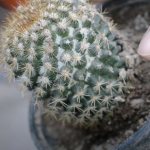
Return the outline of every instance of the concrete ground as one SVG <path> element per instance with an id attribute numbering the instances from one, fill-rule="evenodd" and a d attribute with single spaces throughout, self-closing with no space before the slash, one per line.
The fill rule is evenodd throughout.
<path id="1" fill-rule="evenodd" d="M 4 75 L 0 71 L 0 150 L 36 150 L 36 149 L 32 140 L 29 129 L 28 114 L 29 102 L 31 98 L 30 94 L 24 98 L 21 95 L 19 89 L 17 89 L 17 85 L 14 83 L 9 84 Z M 3 19 L 7 12 L 4 10 L 0 8 L 0 28 Z"/>

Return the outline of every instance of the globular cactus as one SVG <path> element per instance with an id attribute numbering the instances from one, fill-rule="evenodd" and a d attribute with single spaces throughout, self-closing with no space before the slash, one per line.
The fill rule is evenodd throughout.
<path id="1" fill-rule="evenodd" d="M 119 103 L 125 102 L 123 91 L 126 81 L 126 73 L 127 67 L 123 58 L 119 55 L 123 48 L 120 42 L 119 36 L 114 28 L 112 23 L 101 13 L 97 12 L 95 8 L 86 2 L 79 0 L 77 5 L 70 0 L 65 0 L 61 1 L 57 0 L 33 0 L 26 6 L 22 6 L 18 7 L 17 11 L 9 17 L 5 28 L 2 34 L 3 40 L 3 44 L 1 56 L 5 63 L 8 64 L 9 76 L 14 77 L 21 81 L 25 86 L 33 90 L 35 94 L 35 99 L 48 102 L 48 111 L 51 116 L 55 116 L 55 118 L 64 122 L 80 125 L 98 123 L 106 115 L 111 113 L 115 107 L 119 107 Z"/>

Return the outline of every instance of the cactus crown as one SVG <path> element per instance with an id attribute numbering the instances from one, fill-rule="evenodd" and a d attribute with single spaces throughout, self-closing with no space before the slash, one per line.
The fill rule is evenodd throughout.
<path id="1" fill-rule="evenodd" d="M 36 99 L 48 100 L 48 105 L 49 113 L 57 118 L 66 122 L 72 122 L 83 125 L 85 123 L 90 124 L 103 118 L 104 113 L 109 113 L 119 102 L 123 102 L 124 100 L 122 91 L 126 80 L 126 66 L 123 59 L 119 55 L 122 48 L 119 43 L 119 38 L 108 19 L 104 17 L 102 13 L 98 13 L 94 7 L 80 0 L 77 5 L 73 4 L 71 0 L 64 0 L 61 2 L 58 0 L 49 0 L 45 1 L 41 0 L 34 0 L 26 6 L 20 6 L 14 14 L 10 17 L 8 19 L 7 23 L 8 25 L 3 33 L 4 45 L 2 49 L 3 57 L 8 65 L 9 67 L 10 75 L 15 77 L 20 80 L 27 87 L 34 89 L 35 93 Z"/>

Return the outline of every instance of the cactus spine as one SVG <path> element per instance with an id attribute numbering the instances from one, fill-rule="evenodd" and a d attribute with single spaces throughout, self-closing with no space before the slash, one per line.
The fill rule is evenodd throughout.
<path id="1" fill-rule="evenodd" d="M 120 102 L 124 102 L 123 89 L 126 79 L 126 71 L 127 67 L 124 62 L 123 58 L 119 54 L 122 48 L 119 43 L 119 37 L 116 33 L 111 22 L 101 13 L 98 13 L 94 7 L 81 0 L 78 3 L 78 5 L 74 5 L 71 0 L 64 0 L 60 2 L 59 0 L 34 0 L 26 6 L 20 6 L 15 13 L 8 18 L 7 24 L 8 24 L 3 33 L 3 44 L 1 56 L 8 66 L 10 76 L 13 76 L 22 82 L 27 87 L 34 90 L 36 99 L 41 100 L 46 100 L 48 103 L 49 114 L 56 117 L 59 120 L 79 125 L 95 123 L 104 118 L 104 114 L 109 114 Z"/>

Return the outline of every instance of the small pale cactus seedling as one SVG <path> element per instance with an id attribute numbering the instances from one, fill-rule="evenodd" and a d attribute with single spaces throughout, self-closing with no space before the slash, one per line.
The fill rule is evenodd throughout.
<path id="1" fill-rule="evenodd" d="M 119 103 L 124 102 L 123 89 L 126 82 L 126 73 L 127 67 L 122 57 L 119 55 L 123 48 L 120 43 L 119 36 L 116 32 L 112 24 L 103 14 L 98 12 L 95 8 L 86 2 L 79 0 L 78 5 L 74 4 L 71 0 L 65 0 L 61 1 L 57 0 L 33 0 L 26 6 L 22 6 L 18 7 L 17 11 L 9 17 L 5 28 L 2 34 L 3 40 L 3 44 L 1 56 L 8 68 L 10 77 L 14 77 L 22 82 L 23 85 L 34 91 L 36 100 L 46 101 L 49 114 L 58 120 L 79 125 L 97 123 L 106 115 L 111 113 L 115 107 L 119 106 Z"/>

